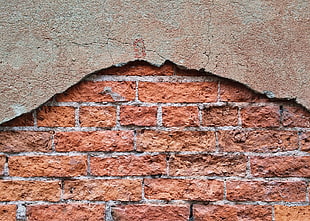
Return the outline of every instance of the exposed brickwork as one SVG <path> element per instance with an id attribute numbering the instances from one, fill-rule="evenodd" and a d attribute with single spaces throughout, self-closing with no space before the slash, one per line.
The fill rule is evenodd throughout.
<path id="1" fill-rule="evenodd" d="M 65 92 L 54 97 L 38 109 L 0 125 L 0 220 L 92 220 L 137 221 L 160 220 L 164 221 L 247 220 L 262 221 L 305 220 L 309 217 L 310 163 L 310 137 L 309 112 L 292 102 L 271 100 L 240 84 L 199 71 L 181 69 L 169 62 L 158 68 L 141 61 L 136 61 L 119 68 L 113 67 L 96 72 Z"/>
<path id="2" fill-rule="evenodd" d="M 101 221 L 105 221 L 105 204 L 64 204 L 52 205 L 46 204 L 48 205 L 33 205 L 27 206 L 27 216 L 29 221 L 46 220 L 60 221 L 69 220 L 74 220 Z"/>

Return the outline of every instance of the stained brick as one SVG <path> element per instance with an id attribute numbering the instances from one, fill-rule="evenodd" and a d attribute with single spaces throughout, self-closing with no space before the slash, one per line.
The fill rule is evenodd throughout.
<path id="1" fill-rule="evenodd" d="M 142 184 L 141 180 L 135 179 L 107 179 L 109 180 L 99 179 L 94 180 L 90 179 L 85 180 L 68 180 L 64 181 L 64 199 L 79 200 L 104 201 L 114 200 L 121 201 L 137 201 L 141 200 L 142 196 Z"/>
<path id="2" fill-rule="evenodd" d="M 300 137 L 300 142 L 301 150 L 303 151 L 310 152 L 310 132 L 305 132 L 301 134 Z"/>
<path id="3" fill-rule="evenodd" d="M 306 186 L 305 182 L 296 181 L 296 182 L 292 181 L 292 182 L 287 181 L 280 182 L 282 181 L 271 181 L 267 182 L 261 181 L 228 181 L 226 185 L 227 191 L 227 199 L 231 201 L 261 201 L 270 202 L 275 201 L 298 202 L 302 202 L 306 200 Z"/>
<path id="4" fill-rule="evenodd" d="M 196 106 L 189 106 L 177 107 L 165 106 L 167 107 L 162 107 L 162 115 L 163 125 L 167 127 L 176 127 L 195 126 L 199 126 L 198 111 L 198 107 Z"/>
<path id="5" fill-rule="evenodd" d="M 0 220 L 5 221 L 16 221 L 16 214 L 17 206 L 15 205 L 0 205 Z"/>
<path id="6" fill-rule="evenodd" d="M 246 107 L 242 109 L 241 108 L 241 112 L 242 126 L 247 127 L 276 127 L 280 126 L 280 110 L 278 106 L 256 106 L 254 107 Z"/>
<path id="7" fill-rule="evenodd" d="M 262 221 L 272 221 L 272 210 L 271 206 L 248 205 L 194 205 L 193 209 L 193 213 L 196 221 L 215 221 L 226 220 L 237 221 L 241 220 Z"/>
<path id="8" fill-rule="evenodd" d="M 139 204 L 137 205 L 119 205 L 112 207 L 112 215 L 114 221 L 152 221 L 156 220 L 165 221 L 187 221 L 189 216 L 189 205 L 161 205 Z"/>
<path id="9" fill-rule="evenodd" d="M 247 161 L 245 156 L 239 155 L 228 156 L 222 155 L 216 155 L 198 154 L 192 155 L 176 155 L 171 157 L 169 161 L 169 175 L 176 176 L 245 176 L 246 170 L 246 165 Z"/>
<path id="10" fill-rule="evenodd" d="M 53 221 L 60 221 L 73 220 L 80 221 L 84 220 L 91 221 L 105 221 L 105 204 L 55 204 L 57 205 L 49 204 L 45 205 L 31 205 L 27 206 L 27 220 L 30 221 L 46 220 Z"/>
<path id="11" fill-rule="evenodd" d="M 90 164 L 91 174 L 99 176 L 126 176 L 149 175 L 160 175 L 166 173 L 166 155 L 149 155 L 141 156 L 129 155 L 127 156 L 105 157 L 106 158 L 95 157 L 91 157 Z"/>
<path id="12" fill-rule="evenodd" d="M 301 107 L 293 106 L 284 106 L 283 109 L 283 117 L 282 122 L 284 126 L 289 127 L 310 127 L 310 112 L 306 110 Z"/>
<path id="13" fill-rule="evenodd" d="M 121 106 L 120 119 L 120 124 L 126 126 L 130 125 L 141 126 L 156 126 L 157 122 L 157 107 L 155 106 L 148 107 L 146 106 Z"/>
<path id="14" fill-rule="evenodd" d="M 230 152 L 276 152 L 298 150 L 298 136 L 296 131 L 289 131 L 267 130 L 256 130 L 252 131 L 240 130 L 234 130 L 230 131 L 219 131 L 218 134 L 219 146 L 221 151 Z"/>
<path id="15" fill-rule="evenodd" d="M 42 106 L 37 113 L 37 125 L 43 127 L 74 127 L 75 125 L 75 108 L 73 107 L 59 106 Z"/>
<path id="16" fill-rule="evenodd" d="M 53 136 L 52 132 L 47 132 L 27 131 L 0 131 L 0 152 L 48 152 L 52 151 L 52 136 Z"/>
<path id="17" fill-rule="evenodd" d="M 159 131 L 143 130 L 138 133 L 137 140 L 137 151 L 159 152 L 182 151 L 215 151 L 215 136 L 214 132 L 208 131 Z"/>
<path id="18" fill-rule="evenodd" d="M 93 106 L 94 107 L 85 106 L 80 108 L 79 115 L 80 125 L 83 127 L 112 127 L 116 125 L 116 107 L 110 106 L 99 107 Z"/>
<path id="19" fill-rule="evenodd" d="M 75 132 L 57 132 L 55 136 L 55 145 L 56 151 L 62 151 L 60 152 L 69 151 L 84 151 L 82 152 L 89 151 L 129 151 L 133 150 L 133 131 L 103 131 L 83 132 L 79 132 L 73 131 Z"/>
<path id="20" fill-rule="evenodd" d="M 16 127 L 23 126 L 34 126 L 34 121 L 33 114 L 31 111 L 30 113 L 26 113 L 9 121 L 2 124 L 0 126 Z"/>
<path id="21" fill-rule="evenodd" d="M 250 157 L 252 175 L 258 177 L 310 177 L 310 156 L 285 156 L 281 157 Z"/>
<path id="22" fill-rule="evenodd" d="M 275 205 L 275 220 L 278 221 L 305 221 L 309 220 L 310 214 L 310 206 L 289 206 Z"/>
<path id="23" fill-rule="evenodd" d="M 70 177 L 77 176 L 86 175 L 87 156 L 11 156 L 8 163 L 10 176 L 33 177 L 43 176 L 50 177 Z"/>
<path id="24" fill-rule="evenodd" d="M 186 200 L 209 201 L 215 201 L 223 199 L 223 182 L 216 180 L 211 180 L 189 179 L 188 180 L 182 179 L 145 179 L 144 184 L 145 196 L 147 199 L 170 200 Z"/>
<path id="25" fill-rule="evenodd" d="M 0 176 L 4 174 L 4 169 L 6 161 L 6 156 L 4 155 L 0 155 Z"/>
<path id="26" fill-rule="evenodd" d="M 237 126 L 238 124 L 238 109 L 237 107 L 223 106 L 210 106 L 204 108 L 202 113 L 202 125 L 205 126 Z"/>
<path id="27" fill-rule="evenodd" d="M 179 83 L 163 83 L 143 82 L 139 82 L 139 100 L 145 102 L 175 103 L 182 102 L 186 103 L 207 102 L 216 102 L 217 98 L 217 82 L 201 82 Z"/>
<path id="28" fill-rule="evenodd" d="M 60 181 L 18 181 L 0 180 L 0 201 L 48 201 L 55 202 L 60 200 L 60 195 L 61 191 L 60 186 Z"/>
<path id="29" fill-rule="evenodd" d="M 72 87 L 65 92 L 56 96 L 55 100 L 61 102 L 112 102 L 127 101 L 131 101 L 135 99 L 135 82 L 125 82 L 103 81 L 94 82 L 92 81 L 83 81 L 78 84 Z"/>

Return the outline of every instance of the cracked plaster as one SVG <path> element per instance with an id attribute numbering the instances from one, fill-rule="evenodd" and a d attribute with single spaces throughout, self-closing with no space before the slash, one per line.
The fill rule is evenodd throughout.
<path id="1" fill-rule="evenodd" d="M 37 0 L 32 1 L 10 0 L 1 0 L 0 30 L 1 34 L 0 61 L 0 80 L 1 102 L 0 123 L 37 107 L 56 93 L 60 93 L 77 82 L 86 75 L 100 69 L 138 59 L 145 60 L 153 64 L 160 65 L 166 60 L 191 69 L 204 69 L 209 72 L 241 82 L 258 91 L 274 97 L 293 99 L 310 109 L 310 67 L 309 56 L 310 16 L 309 0 L 277 0 L 273 1 L 263 0 L 207 0 L 187 1 L 183 0 L 157 1 L 94 0 L 90 1 L 64 0 L 53 1 Z"/>

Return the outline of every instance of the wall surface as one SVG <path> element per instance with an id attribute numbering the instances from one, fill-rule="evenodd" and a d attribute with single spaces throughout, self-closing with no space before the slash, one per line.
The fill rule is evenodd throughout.
<path id="1" fill-rule="evenodd" d="M 299 103 L 310 109 L 309 39 L 310 31 L 309 0 L 240 0 L 236 1 L 222 0 L 207 0 L 186 1 L 182 0 L 158 1 L 95 0 L 91 1 L 63 0 L 55 1 L 37 0 L 33 1 L 9 0 L 1 0 L 0 31 L 1 35 L 0 50 L 0 89 L 1 95 L 0 110 L 0 122 L 3 122 L 37 107 L 55 94 L 63 91 L 91 72 L 114 65 L 140 59 L 159 65 L 168 60 L 185 67 L 197 69 L 203 68 L 212 73 L 239 81 L 258 91 L 264 92 L 271 97 L 296 99 Z"/>
<path id="2" fill-rule="evenodd" d="M 111 68 L 93 75 L 62 93 L 32 112 L 0 125 L 0 220 L 62 220 L 149 221 L 157 220 L 166 221 L 252 220 L 257 221 L 306 221 L 310 216 L 309 192 L 310 188 L 310 113 L 294 102 L 275 100 L 254 92 L 241 84 L 211 75 L 205 76 L 202 72 L 181 70 L 169 63 L 160 68 L 141 63 L 135 63 L 121 68 Z"/>

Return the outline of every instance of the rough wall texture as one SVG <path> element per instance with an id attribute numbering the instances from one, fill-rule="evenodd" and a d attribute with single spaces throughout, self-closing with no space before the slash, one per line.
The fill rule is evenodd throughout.
<path id="1" fill-rule="evenodd" d="M 212 73 L 239 81 L 258 91 L 280 98 L 296 98 L 298 102 L 310 109 L 309 40 L 310 13 L 309 0 L 240 0 L 236 1 L 222 0 L 205 0 L 185 1 L 181 0 L 163 1 L 153 1 L 97 0 L 89 1 L 65 0 L 53 1 L 39 0 L 33 1 L 1 0 L 0 85 L 1 100 L 0 105 L 0 123 L 37 107 L 55 94 L 63 91 L 91 72 L 114 65 L 138 59 L 142 59 L 158 65 L 167 60 L 189 68 L 199 69 L 203 68 Z"/>
<path id="2" fill-rule="evenodd" d="M 70 220 L 143 221 L 152 220 L 183 221 L 230 220 L 281 221 L 285 220 L 304 221 L 310 217 L 309 189 L 310 167 L 310 113 L 294 103 L 268 99 L 264 95 L 257 94 L 240 84 L 211 75 L 202 77 L 199 71 L 181 71 L 169 63 L 161 68 L 136 63 L 120 68 L 111 68 L 91 76 L 63 93 L 58 95 L 38 109 L 4 124 L 0 128 L 0 220 L 62 220 Z"/>

